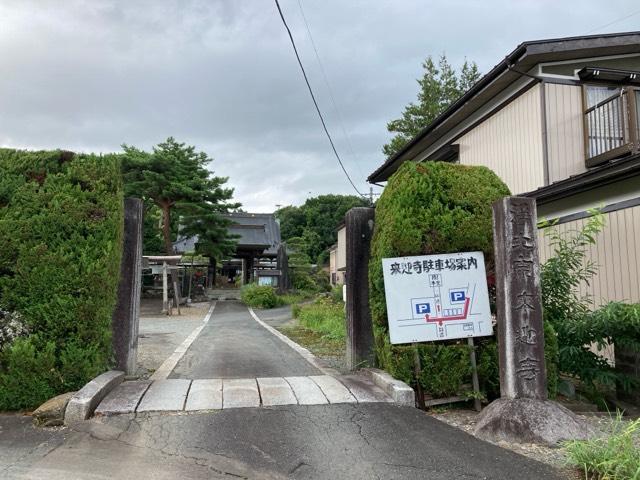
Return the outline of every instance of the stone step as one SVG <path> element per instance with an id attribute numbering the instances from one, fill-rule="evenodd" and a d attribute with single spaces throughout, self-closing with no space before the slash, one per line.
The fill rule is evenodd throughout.
<path id="1" fill-rule="evenodd" d="M 223 405 L 223 399 L 222 395 L 223 389 L 223 381 L 220 379 L 197 379 L 192 381 L 191 385 L 185 406 L 185 411 L 214 410 L 222 409 Z"/>
<path id="2" fill-rule="evenodd" d="M 191 382 L 191 380 L 181 379 L 167 379 L 155 381 L 151 384 L 137 407 L 136 412 L 174 411 L 179 411 L 183 410 Z"/>
<path id="3" fill-rule="evenodd" d="M 308 376 L 232 379 L 171 379 L 151 381 L 125 381 L 106 396 L 96 410 L 96 415 L 111 415 L 128 413 L 217 410 L 234 408 L 267 407 L 282 405 L 320 405 L 344 403 L 392 402 L 391 398 L 367 377 L 359 375 L 348 375 L 336 377 L 325 375 Z"/>
<path id="4" fill-rule="evenodd" d="M 95 415 L 108 415 L 133 413 L 139 404 L 141 399 L 151 384 L 151 381 L 125 381 L 119 385 L 107 395 L 99 405 L 95 411 Z"/>

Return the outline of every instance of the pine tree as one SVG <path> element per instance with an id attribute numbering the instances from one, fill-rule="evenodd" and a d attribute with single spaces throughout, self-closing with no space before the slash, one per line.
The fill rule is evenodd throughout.
<path id="1" fill-rule="evenodd" d="M 207 167 L 211 160 L 205 152 L 195 152 L 195 147 L 176 142 L 172 136 L 165 141 L 155 146 L 151 152 L 146 152 L 135 147 L 123 145 L 125 153 L 123 163 L 126 194 L 137 196 L 159 208 L 162 216 L 162 235 L 165 253 L 169 255 L 173 254 L 172 220 L 175 225 L 178 219 L 171 215 L 178 214 L 183 233 L 200 235 L 208 253 L 216 253 L 228 249 L 231 240 L 226 232 L 227 221 L 219 215 L 240 205 L 229 203 L 233 194 L 233 189 L 223 187 L 228 178 L 214 176 Z"/>
<path id="2" fill-rule="evenodd" d="M 476 63 L 465 61 L 459 75 L 448 62 L 444 53 L 436 65 L 430 55 L 422 64 L 424 71 L 423 77 L 417 80 L 420 87 L 418 94 L 417 103 L 410 102 L 405 108 L 400 118 L 387 123 L 387 131 L 397 133 L 389 142 L 383 146 L 383 153 L 388 157 L 393 156 L 424 128 L 474 84 L 481 77 Z"/>

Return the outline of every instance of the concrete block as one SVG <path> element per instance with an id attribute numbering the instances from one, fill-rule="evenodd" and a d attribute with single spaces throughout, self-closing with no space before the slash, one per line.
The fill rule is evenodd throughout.
<path id="1" fill-rule="evenodd" d="M 121 371 L 109 371 L 100 375 L 89 382 L 80 390 L 72 396 L 67 405 L 65 412 L 65 424 L 68 425 L 77 422 L 86 420 L 91 416 L 98 405 L 107 394 L 124 380 L 125 373 Z"/>
<path id="2" fill-rule="evenodd" d="M 125 381 L 112 390 L 102 401 L 95 410 L 96 415 L 108 415 L 134 413 L 142 397 L 152 383 L 151 381 Z"/>
<path id="3" fill-rule="evenodd" d="M 321 389 L 315 382 L 308 377 L 297 376 L 295 377 L 284 377 L 291 387 L 300 405 L 310 405 L 327 404 L 328 401 Z"/>
<path id="4" fill-rule="evenodd" d="M 136 411 L 139 412 L 162 411 L 181 411 L 184 407 L 191 381 L 186 379 L 167 379 L 153 382 L 142 399 Z"/>
<path id="5" fill-rule="evenodd" d="M 285 405 L 298 404 L 297 400 L 291 387 L 284 378 L 278 377 L 273 378 L 257 378 L 257 381 L 259 388 L 263 406 Z"/>
<path id="6" fill-rule="evenodd" d="M 260 406 L 260 398 L 257 384 L 255 379 L 223 379 L 223 408 L 258 407 Z"/>
<path id="7" fill-rule="evenodd" d="M 357 403 L 356 399 L 344 385 L 335 378 L 327 375 L 321 376 L 310 376 L 309 378 L 313 380 L 320 388 L 330 403 Z"/>
<path id="8" fill-rule="evenodd" d="M 372 381 L 370 377 L 359 375 L 347 375 L 345 376 L 338 377 L 339 381 L 346 386 L 359 403 L 376 402 L 393 402 L 393 399 Z"/>
<path id="9" fill-rule="evenodd" d="M 362 370 L 369 375 L 370 375 L 374 383 L 390 396 L 395 403 L 402 406 L 415 406 L 415 392 L 410 386 L 403 382 L 394 378 L 386 372 L 378 369 L 370 368 Z"/>
<path id="10" fill-rule="evenodd" d="M 185 407 L 185 411 L 210 410 L 222 409 L 223 405 L 223 383 L 221 379 L 197 379 L 192 381 Z"/>

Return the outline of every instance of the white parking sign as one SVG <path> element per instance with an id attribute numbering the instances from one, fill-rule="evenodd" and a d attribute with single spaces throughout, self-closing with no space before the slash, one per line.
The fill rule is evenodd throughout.
<path id="1" fill-rule="evenodd" d="M 390 258 L 382 259 L 390 338 L 392 344 L 398 344 L 492 335 L 492 319 L 490 309 L 483 252 L 465 252 L 448 254 Z"/>

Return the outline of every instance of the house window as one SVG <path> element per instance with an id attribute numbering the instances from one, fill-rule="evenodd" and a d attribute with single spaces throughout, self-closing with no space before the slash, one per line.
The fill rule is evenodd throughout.
<path id="1" fill-rule="evenodd" d="M 640 136 L 639 126 L 640 118 L 637 106 L 640 99 L 640 90 L 632 87 L 597 85 L 584 85 L 584 93 L 585 115 L 585 150 L 587 167 L 591 167 L 639 150 L 638 140 Z"/>

